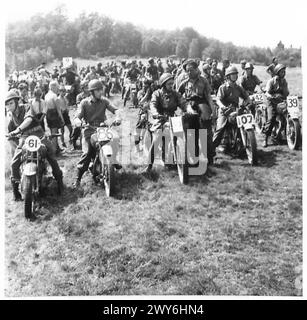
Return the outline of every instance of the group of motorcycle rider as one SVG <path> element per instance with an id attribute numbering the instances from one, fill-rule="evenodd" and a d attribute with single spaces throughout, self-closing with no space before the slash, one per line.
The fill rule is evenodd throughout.
<path id="1" fill-rule="evenodd" d="M 124 107 L 129 99 L 131 83 L 137 83 L 138 106 L 142 107 L 142 112 L 150 114 L 150 130 L 153 136 L 145 172 L 152 170 L 154 159 L 154 147 L 159 131 L 164 129 L 169 116 L 173 116 L 178 107 L 184 115 L 194 115 L 184 117 L 186 128 L 207 129 L 207 150 L 208 164 L 213 166 L 216 149 L 222 141 L 229 114 L 240 109 L 239 98 L 243 99 L 242 106 L 249 107 L 254 114 L 253 106 L 250 96 L 254 93 L 257 86 L 265 93 L 268 101 L 267 108 L 268 117 L 264 129 L 264 138 L 263 147 L 267 147 L 269 138 L 276 120 L 276 105 L 285 100 L 289 94 L 286 78 L 286 65 L 279 64 L 275 57 L 266 71 L 272 76 L 264 89 L 260 87 L 262 82 L 253 73 L 254 67 L 252 63 L 241 61 L 241 71 L 231 65 L 229 60 L 222 60 L 222 69 L 218 69 L 218 60 L 209 58 L 204 61 L 183 58 L 177 65 L 170 57 L 163 66 L 161 59 L 149 58 L 146 66 L 140 61 L 122 62 L 118 64 L 114 61 L 103 66 L 99 63 L 95 66 L 89 66 L 78 71 L 75 65 L 54 67 L 52 72 L 48 71 L 44 63 L 33 71 L 14 72 L 9 78 L 8 83 L 9 89 L 5 102 L 8 119 L 8 138 L 11 148 L 12 159 L 11 164 L 11 181 L 15 201 L 21 200 L 21 195 L 19 191 L 22 148 L 26 137 L 30 135 L 43 136 L 48 126 L 51 134 L 62 133 L 62 146 L 67 147 L 64 139 L 65 125 L 69 131 L 69 141 L 73 149 L 77 149 L 77 140 L 82 136 L 82 154 L 77 166 L 74 187 L 79 187 L 82 176 L 87 170 L 95 154 L 91 139 L 96 127 L 106 120 L 106 109 L 114 114 L 117 125 L 122 121 L 120 111 L 108 98 L 113 94 L 121 93 Z M 47 150 L 47 159 L 52 168 L 53 175 L 57 182 L 59 195 L 63 190 L 63 175 L 55 156 L 63 151 L 58 144 L 58 138 L 54 137 L 51 142 L 47 137 L 43 142 Z M 78 106 L 78 110 L 71 123 L 68 109 Z M 144 126 L 144 122 L 139 118 L 136 126 L 137 130 Z M 115 162 L 115 169 L 120 170 L 122 166 Z M 215 131 L 213 127 L 213 118 L 217 118 Z M 139 137 L 135 135 L 135 144 L 139 144 Z M 216 94 L 216 105 L 211 96 Z"/>

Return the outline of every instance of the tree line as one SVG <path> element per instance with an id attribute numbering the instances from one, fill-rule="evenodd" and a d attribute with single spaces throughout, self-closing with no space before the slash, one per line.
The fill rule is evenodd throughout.
<path id="1" fill-rule="evenodd" d="M 109 17 L 96 12 L 88 14 L 83 12 L 74 20 L 70 22 L 65 12 L 65 7 L 59 6 L 54 10 L 45 14 L 34 15 L 31 19 L 8 24 L 6 30 L 5 42 L 6 54 L 6 72 L 18 69 L 33 69 L 43 61 L 48 62 L 67 56 L 85 58 L 99 58 L 107 56 L 133 56 L 146 57 L 150 56 L 159 57 L 175 56 L 179 58 L 190 58 L 205 59 L 209 57 L 219 60 L 228 59 L 234 63 L 238 63 L 241 59 L 245 59 L 256 64 L 270 65 L 273 56 L 277 56 L 279 61 L 291 67 L 301 66 L 301 48 L 285 48 L 281 40 L 273 50 L 269 48 L 235 46 L 232 42 L 223 42 L 200 34 L 191 27 L 169 31 L 164 30 L 148 29 L 126 22 L 116 21 Z"/>

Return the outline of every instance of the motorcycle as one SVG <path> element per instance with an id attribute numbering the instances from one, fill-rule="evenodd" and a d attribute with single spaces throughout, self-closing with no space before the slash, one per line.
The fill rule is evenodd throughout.
<path id="1" fill-rule="evenodd" d="M 90 169 L 93 179 L 96 184 L 101 183 L 105 188 L 106 195 L 110 197 L 114 195 L 115 187 L 115 167 L 114 167 L 116 155 L 114 151 L 114 143 L 116 139 L 119 139 L 118 133 L 111 128 L 117 124 L 116 120 L 109 125 L 106 123 L 101 123 L 97 128 L 86 124 L 86 127 L 91 127 L 96 131 L 91 137 L 91 142 L 96 150 L 96 154 L 93 163 L 92 168 Z"/>
<path id="2" fill-rule="evenodd" d="M 282 102 L 277 105 L 277 111 L 276 124 L 272 131 L 272 135 L 273 139 L 277 142 L 281 142 L 283 140 L 287 140 L 287 143 L 290 150 L 297 150 L 301 143 L 301 127 L 299 119 L 300 114 L 299 105 L 299 97 L 295 96 L 288 96 L 286 101 Z"/>
<path id="3" fill-rule="evenodd" d="M 252 95 L 249 96 L 254 106 L 255 112 L 254 111 L 255 120 L 256 130 L 258 133 L 262 133 L 266 122 L 267 116 L 267 111 L 265 101 L 265 95 L 262 93 L 256 93 Z"/>
<path id="4" fill-rule="evenodd" d="M 255 123 L 253 115 L 246 108 L 231 112 L 228 116 L 228 122 L 226 126 L 225 137 L 226 143 L 226 147 L 230 153 L 236 155 L 241 156 L 246 153 L 248 161 L 251 165 L 257 165 L 258 161 L 257 149 L 257 145 L 255 133 Z"/>
<path id="5" fill-rule="evenodd" d="M 47 174 L 47 162 L 46 158 L 47 152 L 46 146 L 44 145 L 43 140 L 47 138 L 51 139 L 54 137 L 58 137 L 62 134 L 53 134 L 47 137 L 45 136 L 39 137 L 32 135 L 28 136 L 25 140 L 22 150 L 21 167 L 20 169 L 22 173 L 21 178 L 21 192 L 23 193 L 24 203 L 24 214 L 26 219 L 35 219 L 35 212 L 40 196 L 42 196 L 42 191 L 45 186 L 43 177 Z"/>

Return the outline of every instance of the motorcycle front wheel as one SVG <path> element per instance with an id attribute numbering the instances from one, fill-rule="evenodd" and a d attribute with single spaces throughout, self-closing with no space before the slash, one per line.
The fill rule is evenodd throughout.
<path id="1" fill-rule="evenodd" d="M 254 130 L 244 130 L 245 140 L 246 145 L 245 146 L 248 162 L 252 165 L 257 165 L 258 161 L 257 150 L 257 146 L 255 134 Z"/>
<path id="2" fill-rule="evenodd" d="M 107 197 L 110 197 L 114 195 L 115 187 L 115 174 L 114 165 L 112 164 L 108 161 L 105 165 L 104 163 L 104 182 L 105 190 Z"/>
<path id="3" fill-rule="evenodd" d="M 33 178 L 28 176 L 25 176 L 24 179 L 24 210 L 25 218 L 28 219 L 33 219 L 35 216 L 33 212 L 33 204 L 34 200 L 33 191 L 34 186 L 33 183 Z"/>
<path id="4" fill-rule="evenodd" d="M 288 120 L 286 129 L 287 143 L 290 150 L 296 150 L 299 148 L 300 140 L 300 124 L 298 119 L 293 119 L 289 118 Z"/>
<path id="5" fill-rule="evenodd" d="M 176 141 L 176 145 L 175 149 L 177 162 L 177 167 L 179 178 L 181 184 L 187 184 L 188 182 L 188 177 L 189 179 L 188 172 L 187 153 L 186 141 L 184 137 L 177 137 Z"/>

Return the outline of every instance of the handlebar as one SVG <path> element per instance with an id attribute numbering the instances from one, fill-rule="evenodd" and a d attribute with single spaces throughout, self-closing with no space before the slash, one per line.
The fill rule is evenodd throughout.
<path id="1" fill-rule="evenodd" d="M 118 126 L 121 124 L 116 122 L 118 121 L 114 121 L 110 124 L 108 124 L 104 122 L 100 123 L 100 125 L 96 126 L 91 125 L 87 123 L 82 124 L 81 127 L 81 128 L 85 129 L 86 128 L 90 128 L 95 130 L 100 127 L 103 127 L 110 128 L 114 126 Z"/>

